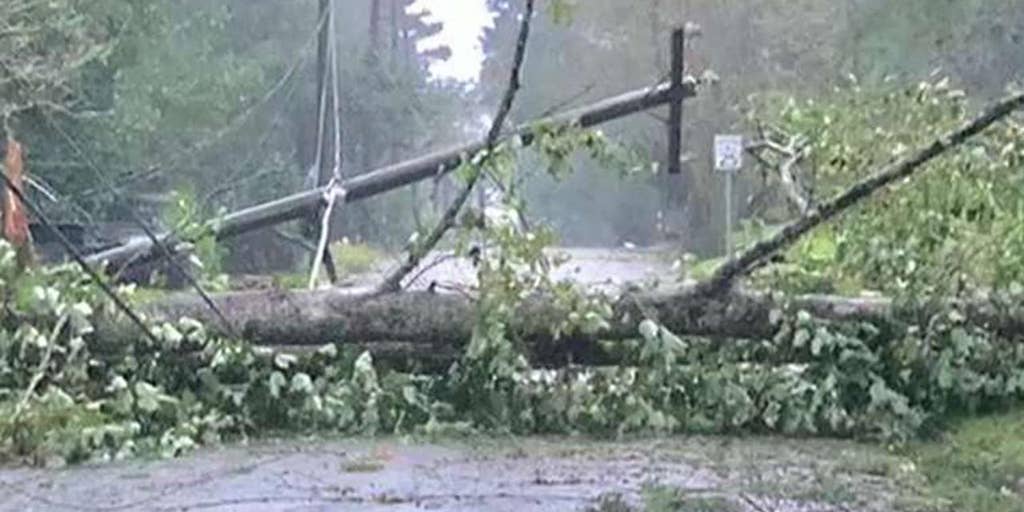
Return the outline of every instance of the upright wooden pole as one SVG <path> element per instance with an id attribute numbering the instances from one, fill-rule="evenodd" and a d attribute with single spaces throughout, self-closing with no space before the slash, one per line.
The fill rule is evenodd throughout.
<path id="1" fill-rule="evenodd" d="M 685 66 L 684 57 L 686 29 L 679 28 L 671 33 L 670 48 L 670 90 L 674 94 L 669 102 L 670 114 L 666 124 L 668 140 L 668 147 L 666 161 L 667 173 L 660 176 L 662 205 L 658 215 L 658 231 L 666 242 L 679 232 L 679 226 L 675 226 L 676 218 L 686 200 L 684 192 L 685 178 L 682 174 L 682 114 L 685 86 L 684 82 Z"/>
<path id="2" fill-rule="evenodd" d="M 334 124 L 328 121 L 337 113 L 333 95 L 329 93 L 330 66 L 334 64 L 329 60 L 338 58 L 330 50 L 331 30 L 335 29 L 331 19 L 332 0 L 319 0 L 317 21 L 319 25 L 316 72 L 317 80 L 317 130 L 317 145 L 316 162 L 318 162 L 316 186 L 321 188 L 328 184 L 333 172 L 334 154 Z M 322 254 L 314 254 L 313 259 L 320 258 L 329 279 L 333 284 L 338 279 L 335 265 L 329 249 L 325 249 Z M 315 237 L 322 225 L 321 218 L 325 209 L 321 206 L 314 210 L 315 214 L 307 217 L 305 232 Z"/>
<path id="3" fill-rule="evenodd" d="M 683 103 L 685 97 L 684 80 L 684 66 L 685 32 L 683 28 L 679 28 L 673 31 L 671 41 L 671 74 L 670 81 L 673 98 L 670 104 L 670 111 L 668 131 L 669 140 L 668 174 L 681 174 L 681 147 Z"/>
<path id="4" fill-rule="evenodd" d="M 333 140 L 331 131 L 334 126 L 326 120 L 332 113 L 332 96 L 328 93 L 329 67 L 329 33 L 331 26 L 329 21 L 331 0 L 319 0 L 318 14 L 317 19 L 320 26 L 318 41 L 316 72 L 317 80 L 317 122 L 318 152 L 316 159 L 319 164 L 317 182 L 318 187 L 325 185 L 330 178 L 333 151 L 331 145 Z"/>

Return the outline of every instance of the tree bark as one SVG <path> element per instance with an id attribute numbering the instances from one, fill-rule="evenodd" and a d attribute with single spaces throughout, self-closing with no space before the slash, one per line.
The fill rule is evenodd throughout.
<path id="1" fill-rule="evenodd" d="M 536 365 L 558 365 L 572 362 L 593 364 L 614 362 L 598 341 L 615 341 L 639 338 L 639 323 L 649 316 L 679 335 L 737 339 L 770 339 L 779 332 L 778 313 L 791 314 L 803 309 L 818 319 L 837 322 L 870 322 L 878 325 L 900 319 L 916 325 L 943 306 L 958 306 L 968 324 L 986 328 L 1013 339 L 1024 330 L 1024 308 L 1001 308 L 986 300 L 952 302 L 913 309 L 897 308 L 889 298 L 854 298 L 820 295 L 787 298 L 760 292 L 731 290 L 714 297 L 699 294 L 689 287 L 670 291 L 625 294 L 613 304 L 614 316 L 610 328 L 596 335 L 577 334 L 555 341 L 551 329 L 567 317 L 548 297 L 527 298 L 509 329 L 516 339 L 522 340 Z M 470 338 L 476 317 L 473 299 L 461 294 L 414 292 L 380 295 L 338 289 L 314 291 L 280 290 L 225 293 L 213 296 L 218 306 L 232 321 L 243 339 L 255 345 L 281 347 L 309 347 L 332 343 L 373 348 L 387 347 L 388 355 L 453 359 Z M 183 293 L 148 303 L 140 309 L 155 319 L 172 320 L 187 317 L 204 322 L 213 333 L 225 334 L 210 309 L 196 296 Z M 137 334 L 131 326 L 107 319 L 98 322 L 97 338 L 115 343 Z"/>
<path id="2" fill-rule="evenodd" d="M 10 187 L 0 187 L 0 220 L 3 226 L 1 236 L 16 248 L 18 268 L 23 269 L 34 265 L 35 259 L 33 243 L 29 226 L 28 216 L 23 205 L 18 196 L 24 193 L 24 170 L 22 150 L 21 144 L 8 134 L 3 168 L 0 172 L 5 172 Z"/>

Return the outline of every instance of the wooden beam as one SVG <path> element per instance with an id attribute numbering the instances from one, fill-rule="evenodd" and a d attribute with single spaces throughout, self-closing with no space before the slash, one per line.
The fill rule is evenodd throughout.
<path id="1" fill-rule="evenodd" d="M 532 145 L 537 125 L 576 125 L 586 128 L 595 126 L 672 102 L 680 102 L 696 94 L 695 85 L 686 83 L 680 88 L 674 88 L 668 82 L 650 88 L 632 91 L 557 115 L 541 119 L 518 128 L 502 140 L 518 137 L 523 145 Z M 484 149 L 485 141 L 480 141 L 440 151 L 363 174 L 344 181 L 342 185 L 347 191 L 345 202 L 353 202 L 379 195 L 398 188 L 447 173 L 459 167 L 466 159 Z M 319 207 L 326 192 L 326 187 L 319 187 L 229 214 L 218 223 L 212 226 L 218 240 L 228 239 L 255 230 L 302 218 L 312 209 Z M 127 264 L 139 264 L 153 261 L 153 245 L 149 239 L 137 238 L 117 247 L 89 256 L 86 260 L 92 264 L 108 264 L 109 268 L 116 271 Z M 161 239 L 173 244 L 172 234 L 163 234 Z"/>

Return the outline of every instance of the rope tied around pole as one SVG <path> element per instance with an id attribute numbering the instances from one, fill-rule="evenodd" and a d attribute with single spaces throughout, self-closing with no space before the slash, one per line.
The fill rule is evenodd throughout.
<path id="1" fill-rule="evenodd" d="M 318 257 L 326 252 L 329 237 L 331 221 L 334 207 L 337 202 L 344 202 L 348 192 L 341 184 L 338 167 L 336 165 L 333 176 L 324 193 L 324 199 L 326 206 L 321 218 L 321 226 L 318 245 L 314 258 L 309 280 L 309 289 L 312 290 L 316 289 L 316 284 L 320 274 L 320 270 L 323 258 Z"/>

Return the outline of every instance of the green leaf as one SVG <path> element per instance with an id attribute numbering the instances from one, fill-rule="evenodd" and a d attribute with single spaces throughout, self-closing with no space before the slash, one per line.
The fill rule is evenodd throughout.
<path id="1" fill-rule="evenodd" d="M 300 372 L 293 376 L 291 382 L 290 387 L 290 391 L 308 395 L 314 393 L 314 388 L 312 380 L 308 374 Z"/>
<path id="2" fill-rule="evenodd" d="M 411 386 L 404 386 L 402 390 L 402 394 L 404 399 L 407 404 L 416 406 L 422 403 L 418 392 L 415 387 Z"/>
<path id="3" fill-rule="evenodd" d="M 795 334 L 793 340 L 793 346 L 796 348 L 800 348 L 804 347 L 811 338 L 811 335 L 808 330 L 804 329 L 799 329 Z"/>
<path id="4" fill-rule="evenodd" d="M 287 370 L 294 364 L 298 361 L 297 357 L 293 355 L 284 353 L 275 354 L 274 363 L 276 367 L 282 370 Z"/>
<path id="5" fill-rule="evenodd" d="M 156 412 L 160 407 L 162 403 L 177 403 L 177 400 L 161 392 L 157 387 L 145 382 L 137 382 L 134 387 L 136 402 L 136 406 L 143 411 L 149 413 Z"/>
<path id="6" fill-rule="evenodd" d="M 639 328 L 640 333 L 644 339 L 650 342 L 659 340 L 658 339 L 661 328 L 657 323 L 649 319 L 646 319 L 640 323 Z"/>
<path id="7" fill-rule="evenodd" d="M 279 371 L 275 371 L 270 375 L 268 384 L 270 395 L 275 399 L 280 397 L 281 390 L 288 382 L 284 374 Z"/>
<path id="8" fill-rule="evenodd" d="M 317 353 L 321 355 L 332 359 L 338 357 L 338 350 L 336 344 L 331 343 L 323 346 L 318 349 Z"/>

